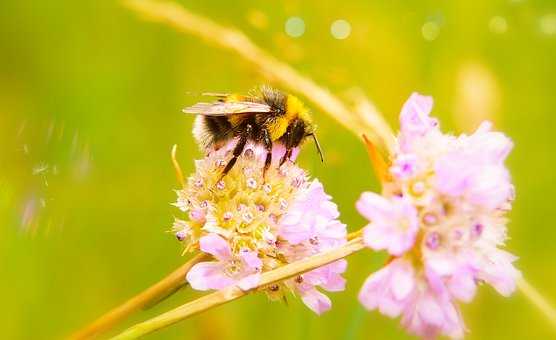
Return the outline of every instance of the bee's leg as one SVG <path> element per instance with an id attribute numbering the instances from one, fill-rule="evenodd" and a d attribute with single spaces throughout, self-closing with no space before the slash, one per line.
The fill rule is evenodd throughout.
<path id="1" fill-rule="evenodd" d="M 291 132 L 288 130 L 287 130 L 284 137 L 284 142 L 286 149 L 286 150 L 279 163 L 279 167 L 281 167 L 290 156 L 291 154 Z"/>
<path id="2" fill-rule="evenodd" d="M 247 124 L 245 129 L 241 135 L 239 140 L 235 146 L 233 150 L 233 156 L 228 162 L 223 170 L 219 180 L 221 179 L 232 169 L 236 162 L 238 157 L 240 156 L 244 149 L 249 136 L 251 136 L 252 132 L 252 128 L 251 124 Z"/>
<path id="3" fill-rule="evenodd" d="M 266 172 L 270 166 L 272 162 L 272 141 L 270 137 L 270 135 L 267 129 L 263 129 L 262 132 L 262 137 L 263 143 L 267 152 L 263 171 L 263 179 L 265 178 Z"/>
<path id="4" fill-rule="evenodd" d="M 286 162 L 286 160 L 289 160 L 292 154 L 292 149 L 290 148 L 288 148 L 284 154 L 280 161 L 279 166 L 284 165 L 282 164 Z"/>

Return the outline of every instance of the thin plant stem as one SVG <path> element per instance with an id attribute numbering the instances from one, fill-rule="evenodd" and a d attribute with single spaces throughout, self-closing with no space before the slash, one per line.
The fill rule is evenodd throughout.
<path id="1" fill-rule="evenodd" d="M 184 177 L 184 176 L 178 161 L 177 160 L 177 144 L 174 144 L 171 150 L 171 160 L 175 170 L 176 176 L 178 183 L 182 186 L 180 187 L 185 188 L 186 183 Z"/>
<path id="2" fill-rule="evenodd" d="M 208 258 L 206 254 L 202 253 L 195 256 L 164 278 L 152 286 L 115 308 L 100 317 L 93 322 L 71 335 L 69 339 L 87 339 L 107 331 L 117 323 L 123 320 L 135 311 L 146 307 L 160 300 L 187 284 L 185 276 L 192 266 L 201 261 Z"/>
<path id="3" fill-rule="evenodd" d="M 115 340 L 134 339 L 171 325 L 197 314 L 240 298 L 250 293 L 274 283 L 279 282 L 338 260 L 354 253 L 364 248 L 364 244 L 361 237 L 356 237 L 342 246 L 334 249 L 275 269 L 262 274 L 259 284 L 251 290 L 245 291 L 234 285 L 213 293 L 204 296 L 144 322 L 134 325 L 112 339 Z"/>
<path id="4" fill-rule="evenodd" d="M 363 233 L 363 229 L 359 229 L 359 230 L 352 232 L 347 235 L 347 240 L 350 241 L 361 236 Z"/>
<path id="5" fill-rule="evenodd" d="M 556 311 L 547 299 L 541 294 L 527 281 L 523 278 L 519 278 L 517 282 L 517 286 L 522 293 L 533 305 L 537 307 L 550 323 L 556 332 Z"/>
<path id="6" fill-rule="evenodd" d="M 289 65 L 279 60 L 255 44 L 242 32 L 236 29 L 223 26 L 201 15 L 194 13 L 180 5 L 172 2 L 147 0 L 125 0 L 123 4 L 147 19 L 168 25 L 181 32 L 196 36 L 218 47 L 232 51 L 254 66 L 264 77 L 294 92 L 302 95 L 321 111 L 327 114 L 358 137 L 364 134 L 372 138 L 374 143 L 388 153 L 393 150 L 394 141 L 392 131 L 381 115 L 375 110 L 369 110 L 369 104 L 364 117 L 354 108 L 350 108 L 325 88 L 318 85 L 312 80 L 302 75 Z"/>

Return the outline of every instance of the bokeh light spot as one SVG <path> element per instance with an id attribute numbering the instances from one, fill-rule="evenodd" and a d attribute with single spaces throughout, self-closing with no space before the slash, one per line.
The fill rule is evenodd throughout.
<path id="1" fill-rule="evenodd" d="M 438 23 L 431 21 L 425 23 L 422 27 L 421 31 L 424 39 L 428 41 L 432 41 L 436 39 L 438 36 L 440 32 L 440 27 Z"/>
<path id="2" fill-rule="evenodd" d="M 499 16 L 495 16 L 490 19 L 489 24 L 489 30 L 493 33 L 498 34 L 502 34 L 506 32 L 508 28 L 507 20 L 503 17 Z"/>
<path id="3" fill-rule="evenodd" d="M 541 33 L 552 36 L 556 35 L 556 14 L 552 13 L 553 14 L 549 14 L 542 16 L 539 20 L 539 26 Z"/>
<path id="4" fill-rule="evenodd" d="M 285 31 L 288 36 L 293 37 L 295 38 L 300 37 L 304 34 L 305 30 L 305 24 L 304 20 L 299 17 L 291 17 L 289 18 L 288 18 L 285 24 Z"/>
<path id="5" fill-rule="evenodd" d="M 268 16 L 263 12 L 259 10 L 255 9 L 252 9 L 247 12 L 247 21 L 254 27 L 261 30 L 268 28 L 269 23 Z"/>
<path id="6" fill-rule="evenodd" d="M 331 24 L 330 31 L 332 36 L 337 39 L 341 40 L 345 39 L 350 36 L 351 30 L 351 26 L 349 22 L 345 20 L 341 19 L 335 21 Z"/>

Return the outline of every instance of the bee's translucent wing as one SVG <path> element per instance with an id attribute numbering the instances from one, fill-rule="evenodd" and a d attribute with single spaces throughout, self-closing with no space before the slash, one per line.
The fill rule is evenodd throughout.
<path id="1" fill-rule="evenodd" d="M 205 92 L 200 95 L 204 96 L 208 96 L 212 97 L 225 98 L 231 95 L 228 93 L 210 92 Z"/>
<path id="2" fill-rule="evenodd" d="M 224 116 L 237 114 L 260 113 L 266 113 L 271 111 L 271 109 L 268 105 L 261 103 L 238 101 L 240 102 L 219 102 L 207 103 L 201 102 L 182 110 L 184 113 L 197 114 L 209 116 Z"/>

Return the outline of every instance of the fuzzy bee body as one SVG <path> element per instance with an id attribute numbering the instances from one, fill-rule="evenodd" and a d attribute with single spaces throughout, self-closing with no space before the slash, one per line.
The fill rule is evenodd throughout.
<path id="1" fill-rule="evenodd" d="M 291 157 L 292 149 L 300 145 L 306 137 L 312 136 L 316 143 L 318 151 L 322 155 L 315 134 L 315 130 L 309 111 L 301 101 L 296 97 L 268 87 L 262 87 L 245 96 L 230 94 L 206 94 L 219 98 L 213 103 L 198 103 L 183 110 L 187 113 L 197 114 L 193 132 L 194 136 L 200 145 L 206 150 L 218 148 L 231 139 L 237 137 L 238 141 L 233 151 L 233 157 L 223 171 L 224 176 L 233 166 L 237 158 L 243 150 L 247 141 L 263 144 L 267 150 L 267 157 L 265 163 L 265 172 L 271 163 L 271 151 L 274 143 L 279 143 L 285 146 L 286 151 L 279 164 L 281 164 Z"/>

